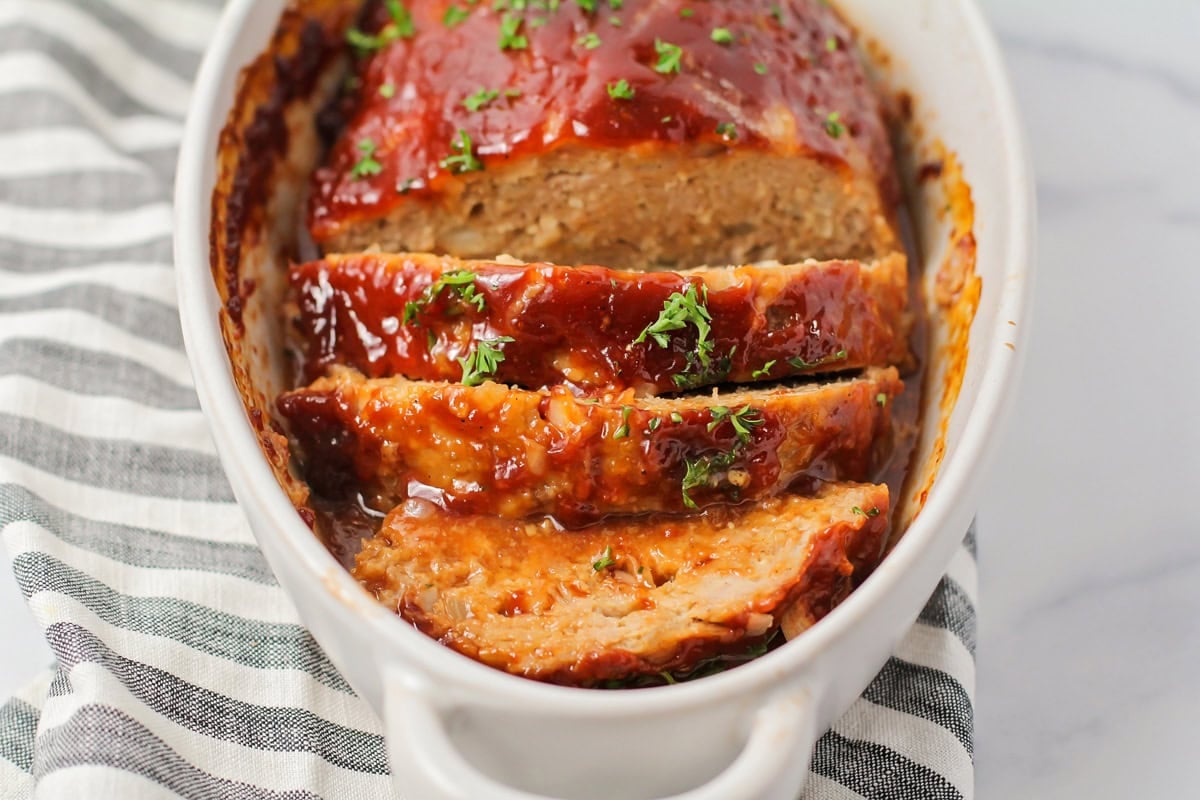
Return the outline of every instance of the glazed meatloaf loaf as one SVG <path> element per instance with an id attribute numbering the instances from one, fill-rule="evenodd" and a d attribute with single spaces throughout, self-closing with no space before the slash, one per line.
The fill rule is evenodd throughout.
<path id="1" fill-rule="evenodd" d="M 611 514 L 685 511 L 717 503 L 734 503 L 773 496 L 800 480 L 865 480 L 870 474 L 880 448 L 888 444 L 891 400 L 902 388 L 894 369 L 873 369 L 858 378 L 824 384 L 722 392 L 669 399 L 634 397 L 632 392 L 582 399 L 560 386 L 536 393 L 489 382 L 480 386 L 367 378 L 341 367 L 329 377 L 281 398 L 280 407 L 308 458 L 306 474 L 315 487 L 331 496 L 365 485 L 375 507 L 388 508 L 408 497 L 422 497 L 452 511 L 518 518 L 548 514 L 569 525 L 585 524 Z"/>
<path id="2" fill-rule="evenodd" d="M 649 273 L 610 270 L 602 267 L 467 261 L 427 254 L 371 254 L 335 255 L 293 267 L 290 274 L 297 305 L 293 322 L 305 345 L 307 380 L 317 379 L 329 364 L 348 364 L 371 377 L 402 376 L 414 379 L 457 381 L 469 375 L 469 359 L 479 348 L 495 342 L 503 357 L 489 378 L 532 389 L 564 383 L 580 391 L 633 388 L 641 395 L 669 393 L 722 382 L 738 383 L 899 363 L 907 358 L 906 259 L 900 253 L 872 262 L 838 261 Z"/>
<path id="3" fill-rule="evenodd" d="M 599 264 L 619 268 L 878 257 L 900 250 L 892 212 L 897 193 L 887 129 L 846 25 L 823 0 L 703 0 L 625 0 L 621 3 L 413 0 L 375 4 L 352 40 L 359 56 L 355 95 L 348 99 L 345 126 L 313 181 L 309 226 L 314 239 L 328 251 L 352 252 L 376 245 L 391 251 L 427 251 L 479 259 L 505 252 L 526 260 Z"/>
<path id="4" fill-rule="evenodd" d="M 579 685 L 694 668 L 704 658 L 764 641 L 785 613 L 797 620 L 819 620 L 879 558 L 887 526 L 888 494 L 884 486 L 846 484 L 826 487 L 812 497 L 790 496 L 739 509 L 717 508 L 686 518 L 614 520 L 566 535 L 549 521 L 517 522 L 489 517 L 469 517 L 447 522 L 425 501 L 411 500 L 388 515 L 379 536 L 365 544 L 353 572 L 366 587 L 425 632 L 457 650 L 493 666 L 529 677 Z"/>

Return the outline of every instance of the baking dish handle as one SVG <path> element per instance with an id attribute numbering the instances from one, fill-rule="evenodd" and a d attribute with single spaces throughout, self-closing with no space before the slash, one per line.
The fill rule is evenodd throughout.
<path id="1" fill-rule="evenodd" d="M 471 704 L 434 698 L 432 688 L 410 674 L 393 674 L 385 683 L 385 720 L 390 766 L 397 794 L 406 800 L 554 800 L 558 799 L 509 787 L 482 773 L 463 756 L 447 734 L 446 719 L 452 711 L 472 708 Z M 752 716 L 748 737 L 741 751 L 723 771 L 701 786 L 659 800 L 770 800 L 797 797 L 804 783 L 816 730 L 810 692 L 806 687 L 794 686 L 771 695 Z"/>

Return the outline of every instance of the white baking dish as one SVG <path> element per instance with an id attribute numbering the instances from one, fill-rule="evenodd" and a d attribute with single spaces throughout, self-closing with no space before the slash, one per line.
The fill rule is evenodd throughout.
<path id="1" fill-rule="evenodd" d="M 984 467 L 1013 396 L 1026 332 L 1033 229 L 1032 183 L 1014 103 L 994 42 L 976 6 L 968 0 L 843 0 L 839 5 L 849 18 L 887 51 L 886 82 L 918 97 L 914 128 L 923 148 L 936 139 L 959 156 L 975 200 L 976 269 L 983 289 L 970 334 L 962 392 L 945 421 L 945 460 L 919 515 L 881 567 L 837 609 L 798 639 L 748 665 L 691 683 L 642 690 L 596 691 L 539 684 L 484 667 L 429 640 L 372 600 L 338 564 L 301 520 L 267 462 L 237 386 L 218 322 L 221 304 L 209 267 L 209 236 L 219 134 L 234 100 L 239 71 L 266 47 L 286 0 L 231 0 L 198 77 L 179 165 L 176 196 L 176 251 L 181 317 L 198 393 L 230 481 L 265 555 L 316 638 L 358 691 L 385 720 L 395 785 L 406 800 L 536 800 L 542 797 L 704 800 L 795 799 L 804 780 L 814 740 L 864 689 L 928 598 L 973 516 Z M 933 191 L 913 195 L 930 285 L 945 254 L 946 226 Z M 260 320 L 248 322 L 245 374 L 262 373 L 261 397 L 272 397 L 273 340 Z M 936 374 L 927 398 L 924 456 L 931 457 L 943 417 Z M 255 302 L 271 304 L 270 256 L 257 265 Z M 287 238 L 292 230 L 267 230 L 268 237 Z"/>

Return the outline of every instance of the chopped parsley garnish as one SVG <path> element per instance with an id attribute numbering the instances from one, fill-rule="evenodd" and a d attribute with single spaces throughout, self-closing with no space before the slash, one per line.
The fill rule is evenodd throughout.
<path id="1" fill-rule="evenodd" d="M 623 0 L 608 0 L 608 4 L 612 10 L 620 10 L 623 6 Z"/>
<path id="2" fill-rule="evenodd" d="M 621 412 L 622 416 L 622 422 L 613 435 L 613 439 L 616 440 L 628 437 L 630 434 L 629 417 L 633 409 L 631 406 L 622 406 Z"/>
<path id="3" fill-rule="evenodd" d="M 475 283 L 476 274 L 468 270 L 452 270 L 444 273 L 435 281 L 425 288 L 420 298 L 406 303 L 402 324 L 410 324 L 422 309 L 434 301 L 444 289 L 449 288 L 456 293 L 463 302 L 474 305 L 477 311 L 482 312 L 485 307 L 486 298 L 477 290 Z"/>
<path id="4" fill-rule="evenodd" d="M 351 169 L 351 177 L 355 179 L 378 175 L 382 172 L 382 165 L 375 157 L 377 146 L 371 138 L 364 138 L 358 142 L 356 147 L 361 156 Z"/>
<path id="5" fill-rule="evenodd" d="M 711 30 L 711 40 L 716 43 L 721 44 L 731 44 L 733 41 L 733 36 L 731 32 L 728 28 L 718 27 Z"/>
<path id="6" fill-rule="evenodd" d="M 752 372 L 752 379 L 758 379 L 769 376 L 770 371 L 777 362 L 776 360 L 771 360 L 767 362 L 760 368 Z"/>
<path id="7" fill-rule="evenodd" d="M 442 19 L 443 25 L 448 28 L 452 28 L 464 22 L 469 16 L 469 11 L 453 4 L 448 6 Z"/>
<path id="8" fill-rule="evenodd" d="M 521 90 L 514 88 L 509 88 L 504 91 L 504 95 L 508 98 L 516 98 L 521 96 Z"/>
<path id="9" fill-rule="evenodd" d="M 686 7 L 680 10 L 679 15 L 682 18 L 691 18 L 694 14 L 694 10 Z"/>
<path id="10" fill-rule="evenodd" d="M 879 507 L 873 507 L 866 511 L 856 505 L 851 509 L 854 514 L 871 518 L 878 516 L 881 513 Z"/>
<path id="11" fill-rule="evenodd" d="M 879 406 L 883 407 L 887 405 L 888 399 L 888 394 L 881 392 L 876 395 L 876 401 Z"/>
<path id="12" fill-rule="evenodd" d="M 768 73 L 768 69 L 765 63 L 760 62 L 756 62 L 753 66 L 754 72 L 759 75 L 764 75 Z"/>
<path id="13" fill-rule="evenodd" d="M 846 130 L 845 126 L 840 120 L 840 113 L 835 111 L 829 113 L 826 117 L 824 123 L 824 128 L 827 134 L 834 138 L 839 138 Z"/>
<path id="14" fill-rule="evenodd" d="M 738 137 L 738 133 L 736 125 L 734 123 L 726 121 L 718 124 L 715 129 L 716 133 L 720 135 L 727 140 L 736 140 Z"/>
<path id="15" fill-rule="evenodd" d="M 499 91 L 494 89 L 489 89 L 481 87 L 481 88 L 464 99 L 462 105 L 472 112 L 476 112 L 488 104 L 499 96 Z"/>
<path id="16" fill-rule="evenodd" d="M 655 49 L 658 56 L 658 61 L 654 67 L 655 71 L 661 74 L 679 73 L 682 50 L 680 46 L 655 38 Z"/>
<path id="17" fill-rule="evenodd" d="M 519 17 L 512 15 L 506 15 L 501 21 L 498 45 L 501 50 L 519 50 L 528 48 L 528 39 L 519 33 L 523 20 Z"/>
<path id="18" fill-rule="evenodd" d="M 452 148 L 457 153 L 446 157 L 439 162 L 442 168 L 447 169 L 456 174 L 482 170 L 484 165 L 475 157 L 471 138 L 463 129 L 459 129 L 455 138 L 451 143 Z"/>
<path id="19" fill-rule="evenodd" d="M 576 44 L 583 47 L 588 50 L 593 50 L 601 46 L 602 42 L 599 36 L 594 32 L 590 32 L 577 39 Z"/>
<path id="20" fill-rule="evenodd" d="M 783 22 L 783 13 L 781 8 L 777 3 L 772 3 L 769 7 L 769 13 L 774 18 L 777 23 L 782 24 Z"/>
<path id="21" fill-rule="evenodd" d="M 626 79 L 619 79 L 617 82 L 607 84 L 607 90 L 609 97 L 615 100 L 620 99 L 628 100 L 635 96 L 635 90 L 631 87 Z"/>
<path id="22" fill-rule="evenodd" d="M 481 339 L 477 341 L 475 349 L 467 356 L 457 359 L 463 369 L 462 383 L 466 386 L 478 386 L 493 376 L 500 363 L 505 360 L 501 345 L 515 341 L 512 337 L 503 336 L 490 339 Z"/>
<path id="23" fill-rule="evenodd" d="M 600 572 L 609 567 L 614 565 L 615 561 L 613 551 L 611 545 L 608 545 L 599 559 L 592 563 L 592 567 L 595 572 Z"/>
<path id="24" fill-rule="evenodd" d="M 839 42 L 837 38 L 832 36 L 827 38 L 825 42 L 825 49 L 829 52 L 836 52 L 839 48 Z"/>
<path id="25" fill-rule="evenodd" d="M 648 426 L 649 431 L 652 432 L 656 430 L 660 427 L 661 423 L 661 418 L 655 417 L 649 421 Z"/>
<path id="26" fill-rule="evenodd" d="M 622 24 L 620 17 L 614 14 L 609 17 L 609 23 L 614 27 L 620 27 Z"/>
<path id="27" fill-rule="evenodd" d="M 378 90 L 378 94 L 385 99 L 390 99 L 395 96 L 396 89 L 395 84 L 388 82 L 381 85 Z"/>
<path id="28" fill-rule="evenodd" d="M 575 0 L 576 4 L 580 7 L 580 9 L 587 13 L 593 13 L 595 10 L 596 0 Z"/>
<path id="29" fill-rule="evenodd" d="M 752 436 L 752 430 L 766 423 L 760 410 L 749 406 L 745 406 L 730 415 L 729 419 L 739 439 L 744 443 L 748 442 Z"/>
<path id="30" fill-rule="evenodd" d="M 676 424 L 681 424 L 684 420 L 683 416 L 678 412 L 672 412 L 670 416 L 672 422 Z"/>
<path id="31" fill-rule="evenodd" d="M 708 487 L 718 475 L 726 471 L 735 461 L 737 457 L 737 448 L 731 451 L 710 456 L 702 456 L 694 460 L 685 458 L 686 469 L 681 488 L 684 505 L 689 508 L 696 509 L 697 505 L 689 494 L 694 489 Z"/>
<path id="32" fill-rule="evenodd" d="M 749 442 L 753 428 L 763 425 L 765 421 L 761 415 L 761 411 L 745 405 L 733 413 L 725 406 L 714 406 L 709 410 L 712 418 L 707 427 L 707 431 L 711 432 L 725 420 L 729 420 L 740 441 L 744 444 Z"/>
<path id="33" fill-rule="evenodd" d="M 833 354 L 817 360 L 813 362 L 808 362 L 799 356 L 788 359 L 788 363 L 796 369 L 808 369 L 847 359 L 848 352 L 844 349 L 842 349 Z"/>
<path id="34" fill-rule="evenodd" d="M 666 349 L 670 346 L 672 332 L 684 329 L 690 324 L 697 329 L 697 355 L 702 366 L 707 367 L 710 362 L 714 343 L 708 338 L 711 331 L 711 316 L 706 305 L 708 287 L 704 287 L 703 296 L 697 292 L 696 284 L 689 283 L 685 292 L 673 292 L 665 302 L 658 318 L 644 329 L 634 341 L 634 344 L 643 343 L 649 335 L 659 347 Z"/>
<path id="35" fill-rule="evenodd" d="M 376 34 L 367 34 L 355 28 L 348 29 L 346 33 L 346 40 L 361 54 L 381 49 L 399 38 L 411 38 L 415 33 L 412 16 L 408 9 L 398 0 L 386 0 L 385 4 L 392 20 Z"/>

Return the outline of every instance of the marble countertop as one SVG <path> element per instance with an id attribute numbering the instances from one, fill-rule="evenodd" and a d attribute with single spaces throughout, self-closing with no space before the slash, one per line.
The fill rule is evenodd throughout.
<path id="1" fill-rule="evenodd" d="M 1200 705 L 1195 675 L 1200 667 L 1200 392 L 1200 323 L 1192 315 L 1200 304 L 1200 2 L 1181 0 L 1136 4 L 1112 0 L 982 0 L 1002 43 L 1023 111 L 1038 175 L 1040 240 L 1033 336 L 1021 398 L 980 512 L 981 619 L 978 658 L 977 782 L 979 798 L 1105 798 L 1200 796 L 1200 780 L 1192 767 Z M 7 570 L 0 571 L 0 695 L 6 694 L 51 660 Z"/>

